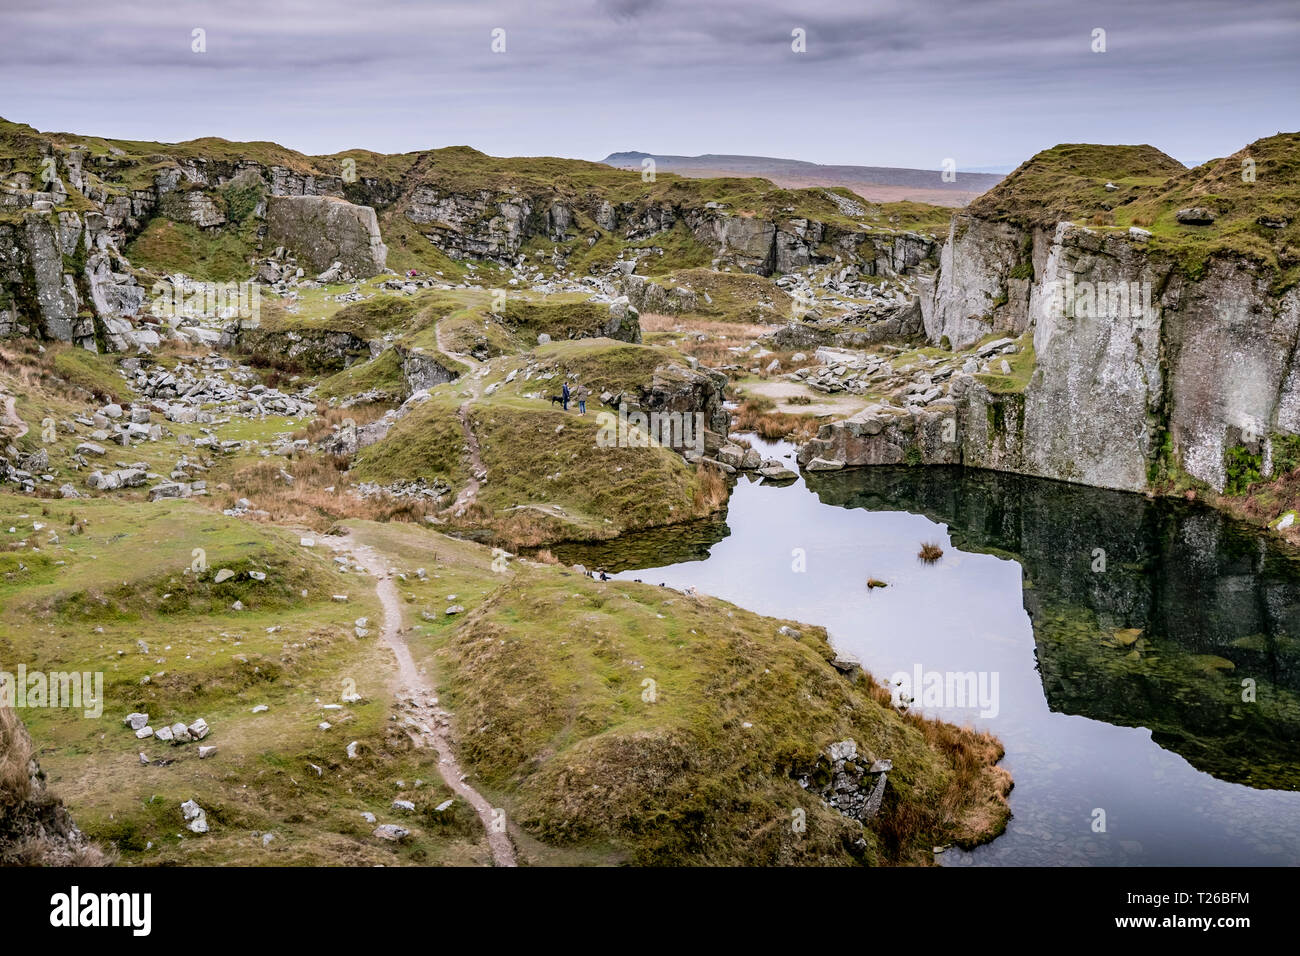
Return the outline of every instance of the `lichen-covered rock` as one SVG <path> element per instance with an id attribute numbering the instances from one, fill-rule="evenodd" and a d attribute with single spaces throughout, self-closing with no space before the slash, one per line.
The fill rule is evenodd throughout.
<path id="1" fill-rule="evenodd" d="M 961 462 L 961 448 L 958 442 L 957 409 L 946 400 L 923 408 L 873 404 L 849 418 L 823 425 L 815 438 L 802 445 L 796 458 L 799 464 L 811 470 L 830 470 L 838 463 L 849 466 L 905 464 L 953 464 Z M 816 469 L 812 469 L 812 462 L 821 459 Z"/>
<path id="2" fill-rule="evenodd" d="M 359 206 L 333 196 L 271 196 L 267 206 L 267 242 L 272 245 L 283 246 L 314 272 L 325 272 L 337 261 L 347 273 L 356 278 L 366 278 L 383 272 L 386 267 L 387 249 L 383 242 L 374 208 Z"/>
<path id="3" fill-rule="evenodd" d="M 403 377 L 408 389 L 412 393 L 429 389 L 436 385 L 451 382 L 459 377 L 459 372 L 450 367 L 446 359 L 437 353 L 431 353 L 418 348 L 409 350 L 399 350 L 402 360 L 401 366 Z"/>
<path id="4" fill-rule="evenodd" d="M 1036 366 L 1022 390 L 991 390 L 971 375 L 954 376 L 953 396 L 958 405 L 960 458 L 965 464 L 1139 492 L 1173 469 L 1222 491 L 1231 481 L 1229 459 L 1236 455 L 1265 477 L 1271 476 L 1276 445 L 1300 435 L 1300 288 L 1277 291 L 1271 276 L 1243 257 L 1226 254 L 1209 259 L 1203 271 L 1192 275 L 1137 234 L 1098 231 L 1070 223 L 1031 229 L 958 215 L 941 257 L 941 274 L 922 300 L 928 339 L 960 349 L 995 331 L 1031 331 Z"/>

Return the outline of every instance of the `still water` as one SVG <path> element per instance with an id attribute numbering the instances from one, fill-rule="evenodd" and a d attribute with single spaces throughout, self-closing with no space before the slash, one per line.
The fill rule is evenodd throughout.
<path id="1" fill-rule="evenodd" d="M 900 673 L 973 672 L 997 690 L 994 706 L 922 706 L 924 712 L 994 732 L 1007 748 L 1004 764 L 1013 775 L 1012 818 L 1005 835 L 971 852 L 950 850 L 939 858 L 946 865 L 1093 865 L 1300 864 L 1300 558 L 1257 531 L 1200 506 L 972 469 L 889 467 L 810 475 L 780 486 L 740 477 L 724 520 L 621 538 L 605 545 L 554 549 L 563 560 L 607 568 L 617 576 L 708 593 L 759 612 L 825 625 L 838 652 L 858 660 L 881 681 Z M 939 543 L 944 557 L 928 566 L 916 557 L 922 542 Z M 793 447 L 752 439 L 768 455 L 793 459 Z M 867 577 L 887 581 L 887 587 L 867 590 Z"/>

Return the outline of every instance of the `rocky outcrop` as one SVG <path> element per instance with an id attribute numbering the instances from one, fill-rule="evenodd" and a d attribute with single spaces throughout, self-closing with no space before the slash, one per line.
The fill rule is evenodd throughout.
<path id="1" fill-rule="evenodd" d="M 404 216 L 451 258 L 481 258 L 514 261 L 527 239 L 539 237 L 558 243 L 575 238 L 579 211 L 605 230 L 629 242 L 644 242 L 681 224 L 695 240 L 712 251 L 717 265 L 765 275 L 790 272 L 814 264 L 828 264 L 838 258 L 861 264 L 869 275 L 896 275 L 930 264 L 937 247 L 932 239 L 918 234 L 875 230 L 865 225 L 859 231 L 796 216 L 766 218 L 732 213 L 717 202 L 667 204 L 660 201 L 615 204 L 598 198 L 579 204 L 553 195 L 490 191 L 454 192 L 436 186 L 417 186 L 405 203 Z M 633 289 L 624 288 L 623 292 L 637 302 Z M 653 299 L 645 307 L 654 310 Z"/>
<path id="2" fill-rule="evenodd" d="M 291 363 L 313 371 L 334 372 L 371 357 L 371 347 L 367 341 L 349 332 L 322 328 L 265 328 L 252 321 L 236 321 L 227 326 L 221 334 L 220 345 L 250 356 L 259 356 L 273 364 Z"/>
<path id="3" fill-rule="evenodd" d="M 857 744 L 852 738 L 830 744 L 820 757 L 812 771 L 797 778 L 800 786 L 816 794 L 829 805 L 847 817 L 863 822 L 871 820 L 879 811 L 882 804 L 888 774 L 892 769 L 892 760 L 878 759 L 868 753 L 859 751 Z"/>
<path id="4" fill-rule="evenodd" d="M 877 412 L 826 427 L 801 458 L 830 457 L 850 463 L 953 462 L 1130 491 L 1144 491 L 1168 475 L 1184 474 L 1222 491 L 1231 480 L 1235 460 L 1269 477 L 1280 446 L 1293 446 L 1300 431 L 1300 289 L 1275 290 L 1275 277 L 1239 256 L 1213 256 L 1199 274 L 1189 274 L 1174 257 L 1152 249 L 1142 236 L 1062 222 L 1050 231 L 957 215 L 940 259 L 940 273 L 922 298 L 924 325 L 930 342 L 962 348 L 996 331 L 1031 336 L 1035 368 L 1026 382 L 1010 387 L 978 375 L 953 376 L 957 434 L 948 442 L 917 441 L 931 412 L 907 415 L 917 427 L 876 427 Z"/>
<path id="5" fill-rule="evenodd" d="M 672 362 L 655 368 L 651 383 L 640 388 L 636 403 L 640 410 L 648 412 L 694 414 L 703 413 L 705 429 L 723 434 L 727 432 L 730 416 L 725 406 L 724 390 L 728 380 L 725 374 L 704 369 L 690 369 Z"/>
<path id="6" fill-rule="evenodd" d="M 108 218 L 92 211 L 83 216 L 67 211 L 55 214 L 25 213 L 20 223 L 0 223 L 0 337 L 22 336 L 46 340 L 71 342 L 96 351 L 100 343 L 122 351 L 157 344 L 157 334 L 134 323 L 146 296 L 119 251 Z"/>
<path id="7" fill-rule="evenodd" d="M 943 401 L 921 408 L 875 403 L 846 419 L 820 426 L 817 437 L 802 445 L 796 458 L 805 468 L 820 458 L 819 470 L 832 470 L 834 462 L 848 466 L 904 464 L 956 464 L 962 461 L 961 448 L 957 441 L 957 409 L 951 402 Z"/>
<path id="8" fill-rule="evenodd" d="M 409 350 L 398 347 L 398 354 L 401 361 L 401 371 L 409 394 L 431 388 L 436 385 L 448 383 L 458 378 L 460 373 L 451 367 L 447 359 L 439 353 L 431 353 L 419 348 Z"/>
<path id="9" fill-rule="evenodd" d="M 1028 233 L 1013 225 L 958 215 L 952 218 L 948 237 L 939 255 L 938 271 L 927 294 L 921 296 L 922 317 L 927 338 L 936 344 L 946 339 L 954 349 L 965 348 L 989 333 L 997 331 L 1019 334 L 1027 325 L 1027 282 L 1011 274 L 1025 259 L 1026 242 L 1033 242 Z"/>
<path id="10" fill-rule="evenodd" d="M 619 290 L 639 312 L 659 314 L 677 314 L 697 311 L 699 298 L 694 291 L 678 287 L 667 287 L 642 276 L 627 275 L 619 283 Z"/>
<path id="11" fill-rule="evenodd" d="M 344 272 L 356 278 L 366 278 L 383 272 L 386 267 L 387 248 L 382 240 L 374 208 L 356 205 L 332 196 L 272 196 L 267 203 L 267 238 L 269 243 L 286 248 L 301 262 L 317 272 L 324 272 L 339 262 Z"/>

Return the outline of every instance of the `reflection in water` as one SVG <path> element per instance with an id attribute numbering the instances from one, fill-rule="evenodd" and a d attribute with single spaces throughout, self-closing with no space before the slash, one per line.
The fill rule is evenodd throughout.
<path id="1" fill-rule="evenodd" d="M 954 468 L 877 468 L 814 475 L 782 488 L 741 478 L 725 520 L 633 536 L 592 548 L 556 548 L 562 558 L 677 587 L 692 586 L 762 612 L 827 625 L 837 649 L 857 657 L 880 678 L 914 670 L 998 673 L 1001 700 L 996 717 L 957 707 L 925 709 L 938 716 L 987 728 L 1002 737 L 1015 783 L 1009 832 L 974 853 L 947 852 L 945 863 L 1271 864 L 1300 862 L 1300 560 L 1264 535 L 1203 507 L 1022 477 Z M 916 561 L 917 546 L 928 539 L 943 543 L 946 554 L 934 567 Z M 868 593 L 867 576 L 885 579 L 889 587 Z M 806 555 L 807 573 L 794 571 L 798 552 Z"/>
<path id="2" fill-rule="evenodd" d="M 888 468 L 834 474 L 809 481 L 821 501 L 838 507 L 914 511 L 948 525 L 954 545 L 964 550 L 1011 556 L 1024 571 L 1024 606 L 1031 619 L 1043 689 L 1051 710 L 1151 730 L 1154 741 L 1221 779 L 1268 788 L 1300 789 L 1300 562 L 1262 534 L 1207 508 L 990 472 Z"/>

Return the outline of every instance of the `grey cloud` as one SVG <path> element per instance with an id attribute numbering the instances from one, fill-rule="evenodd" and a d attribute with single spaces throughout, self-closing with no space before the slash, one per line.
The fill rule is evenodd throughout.
<path id="1" fill-rule="evenodd" d="M 1295 0 L 1263 0 L 1246 6 L 1199 0 L 1101 0 L 1086 7 L 1050 0 L 834 0 L 797 4 L 748 0 L 551 0 L 457 3 L 400 0 L 179 4 L 154 1 L 90 6 L 66 0 L 6 3 L 0 47 L 0 115 L 49 128 L 169 140 L 199 135 L 275 139 L 319 153 L 355 145 L 390 151 L 465 142 L 493 153 L 600 156 L 621 147 L 680 153 L 751 152 L 831 162 L 933 166 L 951 154 L 963 165 L 1013 164 L 1038 149 L 1063 140 L 1151 142 L 1184 159 L 1225 153 L 1260 135 L 1296 126 L 1300 24 Z M 190 30 L 207 29 L 208 53 L 190 53 Z M 1092 28 L 1107 29 L 1108 53 L 1089 52 Z M 490 53 L 490 30 L 507 30 L 507 53 Z M 807 30 L 807 54 L 790 51 L 790 30 Z"/>

